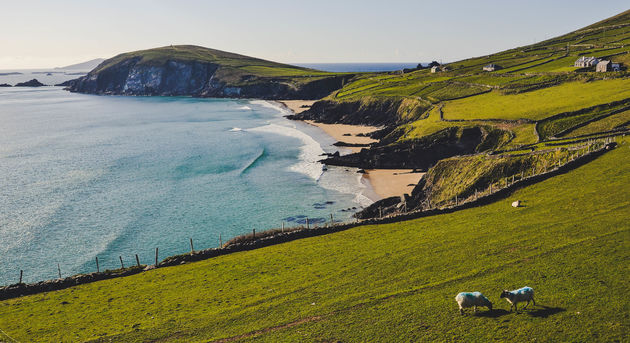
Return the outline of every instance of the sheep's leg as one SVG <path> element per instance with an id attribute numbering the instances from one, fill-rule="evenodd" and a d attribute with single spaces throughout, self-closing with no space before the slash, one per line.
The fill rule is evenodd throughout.
<path id="1" fill-rule="evenodd" d="M 515 312 L 518 312 L 517 303 L 516 302 L 513 304 Z"/>
<path id="2" fill-rule="evenodd" d="M 464 311 L 462 307 L 460 306 L 459 310 L 461 315 L 464 315 Z"/>
<path id="3" fill-rule="evenodd" d="M 477 307 L 475 304 L 474 309 L 474 313 L 477 313 Z"/>
<path id="4" fill-rule="evenodd" d="M 527 302 L 527 304 L 522 308 L 524 309 L 528 308 L 527 307 L 530 303 L 529 299 Z"/>
<path id="5" fill-rule="evenodd" d="M 531 299 L 533 303 L 533 306 L 536 306 L 535 300 L 532 296 L 532 299 Z"/>

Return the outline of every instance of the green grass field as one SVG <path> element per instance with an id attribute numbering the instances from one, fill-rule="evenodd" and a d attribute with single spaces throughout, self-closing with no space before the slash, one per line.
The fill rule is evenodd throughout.
<path id="1" fill-rule="evenodd" d="M 444 117 L 448 119 L 519 119 L 524 118 L 537 120 L 556 114 L 628 98 L 630 97 L 630 79 L 614 79 L 589 82 L 572 82 L 519 94 L 504 95 L 496 91 L 468 98 L 447 102 L 444 107 Z"/>
<path id="2" fill-rule="evenodd" d="M 359 227 L 342 232 L 230 255 L 175 267 L 164 268 L 129 277 L 98 282 L 67 289 L 0 302 L 0 329 L 19 342 L 102 341 L 176 341 L 199 342 L 239 336 L 241 341 L 417 341 L 440 340 L 486 341 L 490 340 L 583 341 L 623 341 L 630 329 L 630 300 L 624 296 L 630 277 L 630 225 L 626 219 L 630 208 L 630 197 L 627 192 L 630 173 L 630 143 L 627 139 L 620 147 L 590 163 L 570 172 L 517 191 L 507 199 L 486 206 L 394 224 Z M 459 291 L 476 291 L 484 292 L 496 306 L 494 312 L 460 316 L 454 298 Z M 500 290 L 526 286 L 536 289 L 537 305 L 518 314 L 507 312 L 508 304 L 498 297 Z M 515 199 L 523 201 L 524 207 L 514 209 L 508 204 Z"/>
<path id="3" fill-rule="evenodd" d="M 575 137 L 583 135 L 591 134 L 595 132 L 599 132 L 612 130 L 619 127 L 626 127 L 630 125 L 630 110 L 612 115 L 603 119 L 598 120 L 588 124 L 588 125 L 579 128 L 572 131 L 567 134 L 567 137 Z"/>

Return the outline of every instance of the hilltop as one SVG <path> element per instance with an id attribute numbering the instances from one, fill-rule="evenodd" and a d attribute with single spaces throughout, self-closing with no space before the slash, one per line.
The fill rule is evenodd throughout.
<path id="1" fill-rule="evenodd" d="M 208 97 L 261 98 L 268 99 L 290 99 L 295 98 L 318 99 L 341 87 L 344 81 L 353 75 L 330 73 L 268 61 L 242 55 L 191 45 L 177 45 L 124 53 L 104 61 L 87 75 L 72 82 L 68 89 L 75 92 L 98 94 L 144 95 L 186 95 Z"/>

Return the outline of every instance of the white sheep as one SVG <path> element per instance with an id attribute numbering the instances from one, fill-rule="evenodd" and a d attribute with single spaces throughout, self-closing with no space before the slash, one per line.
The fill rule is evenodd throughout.
<path id="1" fill-rule="evenodd" d="M 519 201 L 521 200 L 517 200 L 517 201 L 512 202 L 511 206 L 516 208 L 519 207 L 521 202 Z"/>
<path id="2" fill-rule="evenodd" d="M 530 301 L 535 305 L 534 294 L 534 290 L 530 287 L 524 287 L 519 289 L 511 291 L 505 290 L 501 293 L 500 298 L 505 298 L 511 304 L 510 311 L 512 311 L 512 306 L 517 312 L 517 304 L 520 302 L 528 302 L 523 308 L 524 309 L 529 305 Z"/>
<path id="3" fill-rule="evenodd" d="M 482 293 L 478 292 L 460 292 L 455 298 L 456 302 L 458 303 L 460 312 L 463 316 L 464 312 L 464 308 L 474 307 L 474 312 L 478 311 L 477 310 L 477 306 L 484 306 L 491 310 L 492 310 L 492 304 Z"/>

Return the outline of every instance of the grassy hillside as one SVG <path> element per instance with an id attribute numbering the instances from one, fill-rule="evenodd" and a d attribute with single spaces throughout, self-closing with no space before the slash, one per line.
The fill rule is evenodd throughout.
<path id="1" fill-rule="evenodd" d="M 94 69 L 93 72 L 100 72 L 123 61 L 136 57 L 141 58 L 138 65 L 161 65 L 170 60 L 191 61 L 195 61 L 222 64 L 222 66 L 241 70 L 248 73 L 259 76 L 268 76 L 272 77 L 281 76 L 304 76 L 327 75 L 334 74 L 301 67 L 294 66 L 260 59 L 228 52 L 192 45 L 176 45 L 124 53 L 107 60 Z"/>
<path id="2" fill-rule="evenodd" d="M 532 134 L 532 122 L 540 121 L 562 112 L 579 110 L 630 98 L 630 72 L 595 73 L 593 68 L 574 68 L 573 63 L 581 56 L 592 56 L 609 59 L 615 62 L 630 63 L 630 10 L 616 16 L 568 34 L 531 45 L 512 49 L 497 53 L 450 63 L 437 73 L 432 73 L 427 69 L 395 73 L 363 74 L 326 98 L 326 100 L 340 103 L 356 101 L 367 98 L 374 99 L 411 99 L 425 103 L 426 112 L 412 117 L 398 117 L 403 140 L 417 139 L 451 126 L 468 126 L 493 125 L 509 129 L 515 137 L 509 146 L 515 148 L 521 145 L 535 143 L 540 138 Z M 593 124 L 581 129 L 581 134 L 595 134 L 599 128 L 609 126 Z M 493 72 L 484 72 L 481 67 L 493 63 L 503 67 Z M 443 116 L 435 116 L 437 107 L 443 110 Z"/>
<path id="3" fill-rule="evenodd" d="M 597 105 L 630 98 L 630 78 L 624 79 L 604 80 L 589 82 L 569 82 L 557 86 L 519 94 L 505 95 L 495 92 L 459 100 L 448 102 L 444 107 L 444 119 L 526 119 L 539 120 L 562 112 L 573 111 Z"/>
<path id="4" fill-rule="evenodd" d="M 630 329 L 630 301 L 624 296 L 630 277 L 630 226 L 626 218 L 630 208 L 630 197 L 626 191 L 630 174 L 630 139 L 621 140 L 618 148 L 590 163 L 568 173 L 517 191 L 509 198 L 487 206 L 395 224 L 357 227 L 343 232 L 302 240 L 179 266 L 159 269 L 126 278 L 104 281 L 63 290 L 0 302 L 0 328 L 14 340 L 46 342 L 73 341 L 211 341 L 231 337 L 238 341 L 412 341 L 445 340 L 485 341 L 499 339 L 549 341 L 623 341 Z M 454 298 L 459 291 L 483 291 L 495 305 L 494 312 L 460 316 Z M 516 314 L 507 312 L 508 304 L 498 297 L 500 290 L 526 286 L 536 289 L 537 306 Z M 508 204 L 515 199 L 523 201 L 524 207 L 515 209 Z"/>

